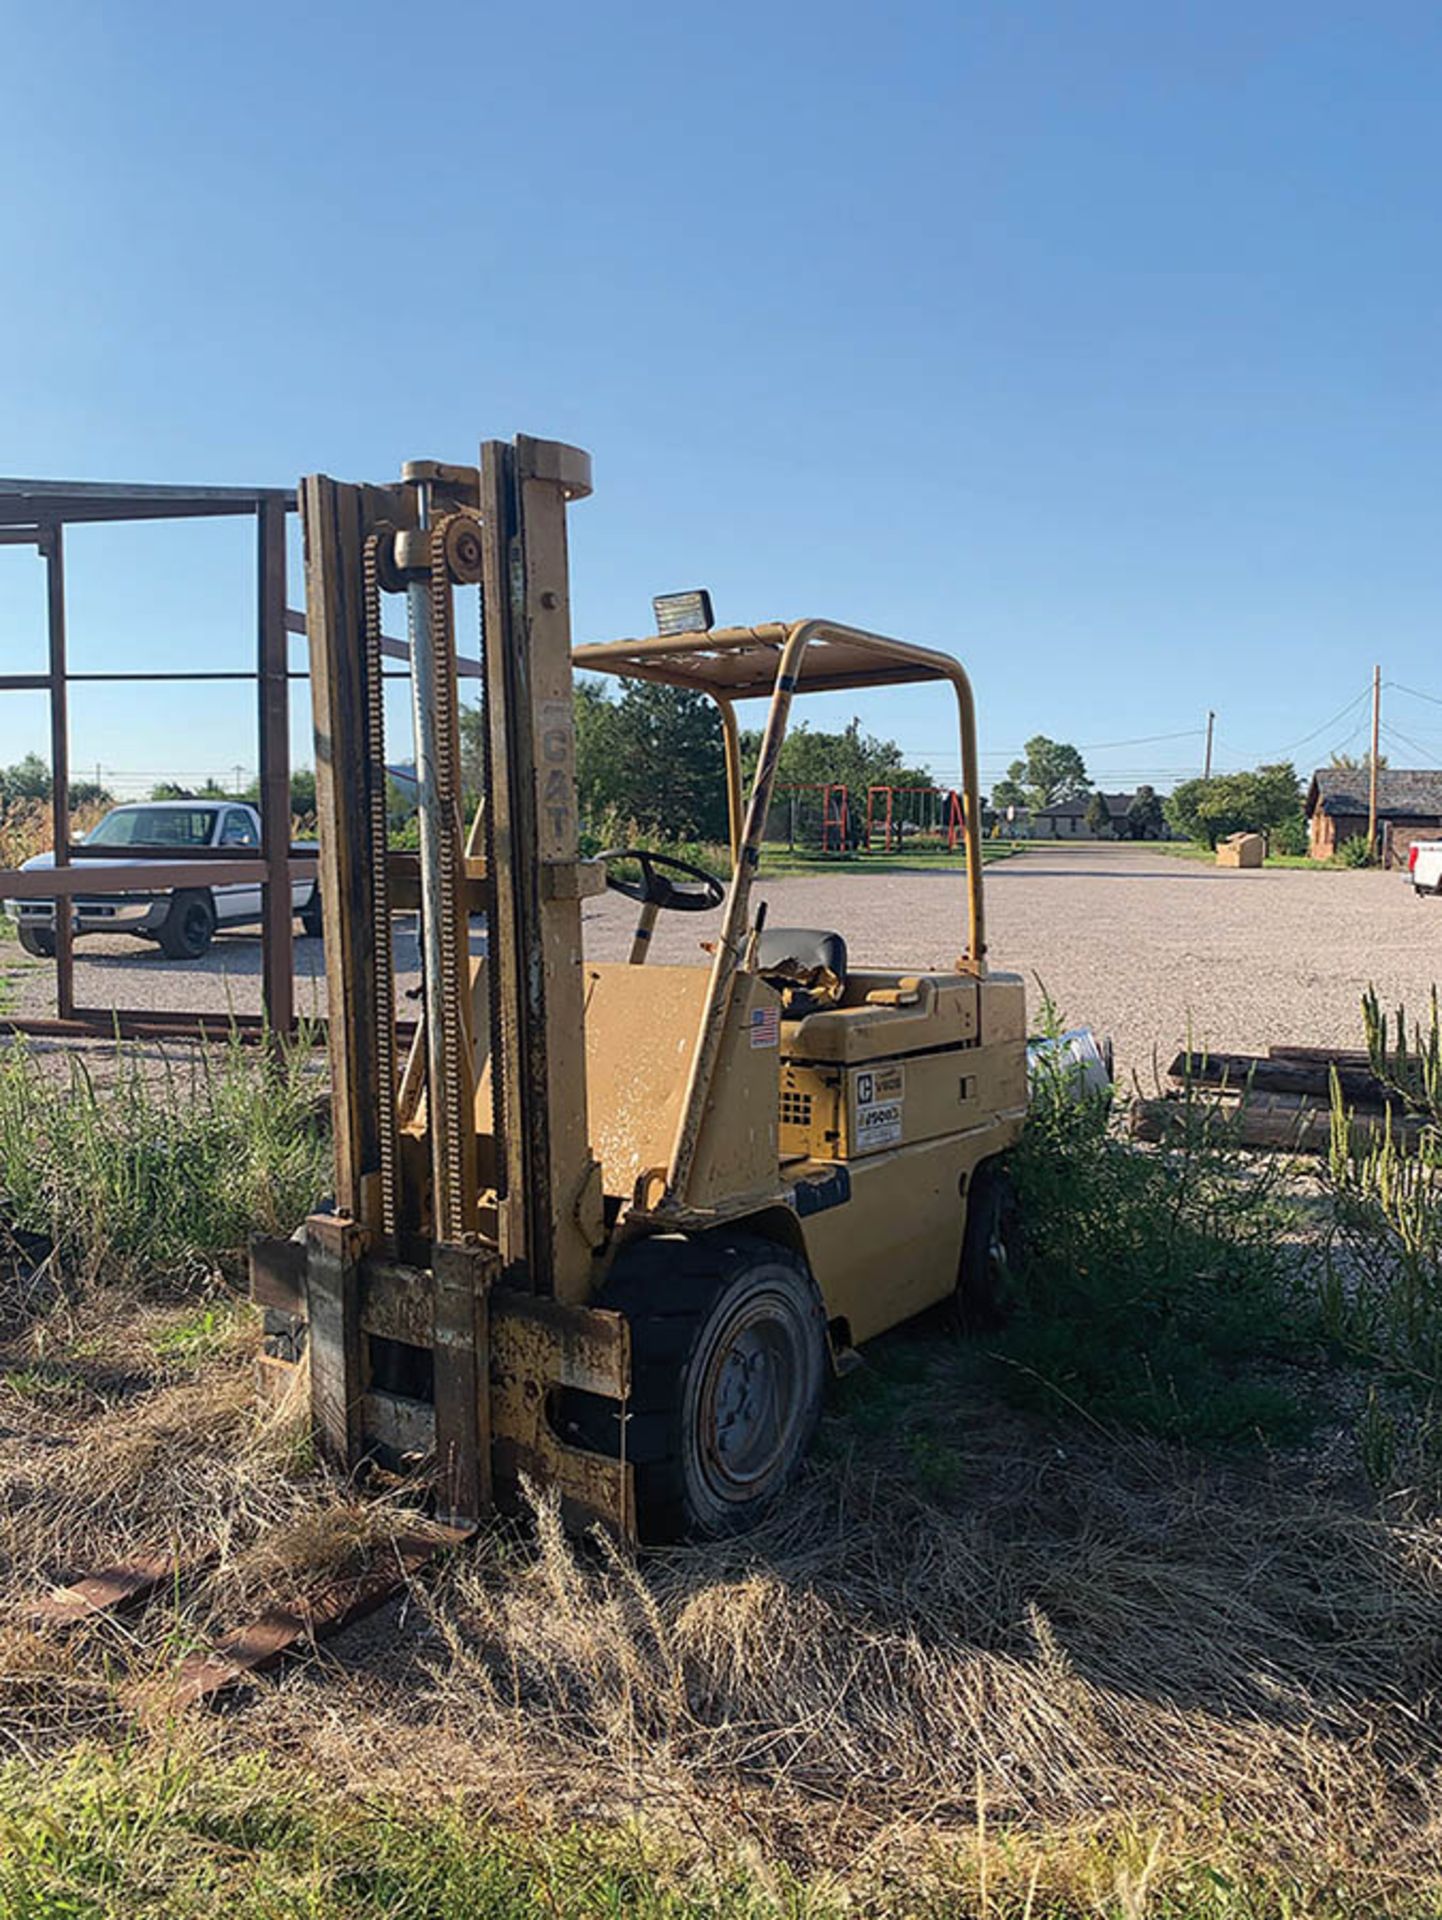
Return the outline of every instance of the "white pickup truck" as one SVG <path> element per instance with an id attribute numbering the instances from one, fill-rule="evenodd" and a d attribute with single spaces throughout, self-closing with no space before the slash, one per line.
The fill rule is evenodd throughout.
<path id="1" fill-rule="evenodd" d="M 253 883 L 144 892 L 106 893 L 101 887 L 74 898 L 75 934 L 123 932 L 154 940 L 171 959 L 199 959 L 208 949 L 216 928 L 259 923 L 262 911 L 260 884 Z M 246 848 L 260 854 L 261 821 L 255 808 L 242 801 L 166 800 L 114 807 L 78 844 L 115 849 L 115 859 L 85 859 L 85 867 L 97 869 L 97 880 L 107 866 L 133 864 L 131 849 L 163 850 L 179 859 L 202 857 L 213 848 Z M 55 902 L 43 900 L 9 902 L 21 945 L 34 956 L 52 957 L 55 950 Z M 293 907 L 307 936 L 321 935 L 321 908 L 317 882 L 307 879 L 293 884 Z M 53 852 L 44 852 L 25 862 L 22 872 L 54 867 Z M 315 843 L 295 843 L 295 852 L 313 852 Z"/>
<path id="2" fill-rule="evenodd" d="M 1411 843 L 1408 856 L 1408 872 L 1417 895 L 1442 894 L 1442 840 L 1418 840 Z"/>

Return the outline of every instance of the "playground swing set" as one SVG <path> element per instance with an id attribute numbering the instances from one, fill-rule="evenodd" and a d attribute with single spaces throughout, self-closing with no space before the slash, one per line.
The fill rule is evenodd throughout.
<path id="1" fill-rule="evenodd" d="M 867 787 L 864 821 L 846 783 L 793 783 L 777 789 L 777 798 L 786 808 L 785 822 L 788 850 L 795 851 L 799 837 L 803 842 L 814 835 L 821 853 L 878 852 L 889 854 L 902 849 L 907 839 L 920 836 L 933 843 L 944 838 L 948 852 L 965 844 L 964 798 L 954 790 L 910 785 L 871 784 Z"/>

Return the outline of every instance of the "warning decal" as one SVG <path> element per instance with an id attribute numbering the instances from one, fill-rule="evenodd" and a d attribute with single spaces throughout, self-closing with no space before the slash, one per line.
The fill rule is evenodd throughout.
<path id="1" fill-rule="evenodd" d="M 859 1071 L 854 1078 L 855 1120 L 853 1132 L 853 1153 L 862 1154 L 900 1143 L 903 1133 L 904 1069 L 900 1064 L 891 1063 Z"/>

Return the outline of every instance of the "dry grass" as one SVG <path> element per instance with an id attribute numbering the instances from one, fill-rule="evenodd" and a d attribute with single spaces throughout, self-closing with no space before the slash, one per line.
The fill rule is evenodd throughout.
<path id="1" fill-rule="evenodd" d="M 265 1753 L 334 1809 L 363 1805 L 552 1835 L 573 1823 L 660 1838 L 669 1859 L 716 1874 L 739 1858 L 768 1896 L 744 1911 L 800 1911 L 785 1875 L 880 1910 L 930 1909 L 992 1916 L 1430 1913 L 1442 1900 L 1442 1736 L 1434 1703 L 1442 1667 L 1442 1524 L 1421 1498 L 1377 1502 L 1346 1432 L 1302 1452 L 1208 1457 L 1076 1417 L 1006 1405 L 978 1351 L 933 1331 L 893 1337 L 833 1402 L 816 1456 L 786 1507 L 749 1540 L 631 1562 L 566 1540 L 544 1503 L 528 1529 L 498 1525 L 378 1616 L 254 1692 L 235 1712 L 173 1728 L 136 1714 L 132 1686 L 159 1678 L 201 1640 L 323 1569 L 377 1550 L 406 1512 L 334 1481 L 313 1466 L 299 1407 L 263 1414 L 251 1395 L 254 1327 L 213 1275 L 186 1293 L 58 1275 L 47 1262 L 12 1261 L 0 1359 L 0 1748 L 30 1768 L 107 1748 L 137 1767 L 194 1766 L 193 1797 L 234 1795 L 232 1768 Z M 214 1561 L 136 1616 L 62 1636 L 27 1625 L 24 1604 L 52 1582 L 157 1545 Z"/>
<path id="2" fill-rule="evenodd" d="M 0 813 L 0 868 L 18 868 L 25 860 L 51 848 L 53 841 L 53 818 L 49 801 L 19 800 L 13 802 Z M 89 830 L 111 809 L 109 803 L 91 803 L 73 810 L 70 819 L 70 832 L 72 839 Z"/>
<path id="3" fill-rule="evenodd" d="M 412 1806 L 456 1801 L 521 1824 L 636 1818 L 701 1859 L 744 1844 L 802 1873 L 922 1874 L 939 1849 L 975 1848 L 979 1809 L 1001 1879 L 1044 1859 L 1044 1885 L 1074 1897 L 1102 1859 L 1167 1876 L 1194 1856 L 1324 1874 L 1395 1893 L 1426 1881 L 1439 1834 L 1439 1738 L 1430 1707 L 1442 1648 L 1442 1534 L 1430 1522 L 1370 1510 L 1351 1487 L 1308 1484 L 1282 1463 L 1226 1474 L 1165 1447 L 1035 1423 L 996 1404 L 964 1347 L 900 1343 L 916 1379 L 883 1431 L 865 1435 L 843 1411 L 829 1416 L 822 1455 L 785 1511 L 749 1541 L 630 1563 L 567 1541 L 544 1506 L 531 1533 L 498 1527 L 436 1579 L 196 1735 L 212 1753 L 278 1753 L 333 1789 L 394 1792 Z M 0 1643 L 0 1728 L 9 1751 L 32 1760 L 90 1737 L 170 1744 L 174 1731 L 140 1727 L 123 1703 L 128 1681 L 155 1677 L 218 1625 L 390 1533 L 400 1510 L 358 1499 L 311 1468 L 294 1415 L 261 1415 L 252 1399 L 245 1326 L 193 1358 L 181 1308 L 91 1292 L 30 1323 L 0 1391 L 0 1580 L 9 1607 Z M 51 1581 L 155 1544 L 220 1551 L 215 1569 L 130 1620 L 62 1639 L 23 1624 L 22 1604 Z M 945 1498 L 918 1492 L 914 1440 L 923 1420 L 950 1433 L 958 1466 Z"/>

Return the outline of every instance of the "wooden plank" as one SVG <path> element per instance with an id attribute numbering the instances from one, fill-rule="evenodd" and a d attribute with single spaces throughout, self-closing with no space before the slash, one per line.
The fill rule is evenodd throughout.
<path id="1" fill-rule="evenodd" d="M 359 1268 L 365 1242 L 364 1232 L 355 1222 L 339 1215 L 312 1215 L 306 1224 L 307 1267 L 306 1288 L 312 1415 L 317 1444 L 324 1457 L 343 1472 L 357 1466 L 362 1452 L 361 1408 L 364 1391 L 359 1304 Z"/>
<path id="2" fill-rule="evenodd" d="M 1269 1046 L 1268 1058 L 1306 1062 L 1319 1062 L 1344 1066 L 1370 1068 L 1370 1056 L 1365 1049 L 1340 1049 L 1317 1046 L 1284 1044 Z"/>
<path id="3" fill-rule="evenodd" d="M 1179 1137 L 1190 1126 L 1204 1128 L 1217 1138 L 1244 1148 L 1318 1154 L 1330 1151 L 1332 1120 L 1330 1107 L 1297 1095 L 1280 1094 L 1244 1101 L 1224 1098 L 1188 1103 L 1176 1098 L 1144 1099 L 1132 1102 L 1129 1128 L 1134 1139 L 1154 1143 Z M 1353 1140 L 1364 1141 L 1380 1136 L 1390 1123 L 1385 1113 L 1352 1111 L 1349 1118 Z M 1419 1122 L 1395 1115 L 1390 1121 L 1392 1137 L 1401 1146 L 1413 1145 L 1423 1134 Z"/>
<path id="4" fill-rule="evenodd" d="M 182 1662 L 171 1683 L 137 1704 L 172 1712 L 215 1699 L 255 1674 L 270 1670 L 291 1653 L 304 1651 L 378 1609 L 442 1551 L 454 1548 L 473 1536 L 474 1527 L 438 1526 L 424 1533 L 407 1531 L 386 1544 L 375 1564 L 356 1574 L 327 1581 L 290 1606 L 270 1606 L 245 1626 L 223 1637 L 211 1650 L 195 1653 Z"/>
<path id="5" fill-rule="evenodd" d="M 307 1245 L 304 1241 L 257 1234 L 251 1236 L 249 1244 L 249 1268 L 250 1298 L 254 1304 L 302 1317 L 306 1310 Z"/>
<path id="6" fill-rule="evenodd" d="M 1330 1103 L 1333 1074 L 1347 1103 L 1376 1109 L 1387 1104 L 1400 1105 L 1399 1099 L 1367 1069 L 1344 1064 L 1320 1056 L 1304 1059 L 1211 1052 L 1205 1054 L 1178 1052 L 1168 1071 L 1173 1082 L 1227 1086 L 1237 1092 L 1291 1093 L 1315 1097 Z"/>
<path id="7" fill-rule="evenodd" d="M 475 1247 L 437 1243 L 433 1250 L 434 1335 L 433 1340 L 437 1497 L 443 1518 L 473 1520 L 491 1503 L 491 1451 L 488 1291 L 500 1263 L 495 1252 Z"/>

